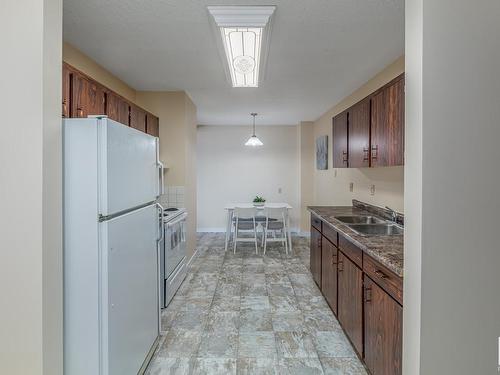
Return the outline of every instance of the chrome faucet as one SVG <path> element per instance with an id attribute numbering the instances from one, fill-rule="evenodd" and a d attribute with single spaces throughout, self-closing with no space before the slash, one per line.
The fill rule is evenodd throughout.
<path id="1" fill-rule="evenodd" d="M 385 209 L 388 210 L 391 216 L 391 221 L 395 223 L 397 222 L 397 219 L 398 213 L 394 210 L 387 206 L 385 206 Z"/>

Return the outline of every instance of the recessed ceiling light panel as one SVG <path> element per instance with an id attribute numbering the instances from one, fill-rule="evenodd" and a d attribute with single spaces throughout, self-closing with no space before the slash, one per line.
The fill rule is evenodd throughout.
<path id="1" fill-rule="evenodd" d="M 260 77 L 263 76 L 263 72 L 267 58 L 268 46 L 270 38 L 271 22 L 271 18 L 275 10 L 275 6 L 209 6 L 208 9 L 214 20 L 215 26 L 220 34 L 221 38 L 224 59 L 227 64 L 225 70 L 232 83 L 232 87 L 258 87 Z"/>

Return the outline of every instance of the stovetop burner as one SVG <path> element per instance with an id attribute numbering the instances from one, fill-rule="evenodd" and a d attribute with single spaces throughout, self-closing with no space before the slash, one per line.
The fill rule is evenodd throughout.
<path id="1" fill-rule="evenodd" d="M 176 208 L 172 207 L 173 208 L 167 208 L 163 211 L 177 211 L 180 209 Z"/>

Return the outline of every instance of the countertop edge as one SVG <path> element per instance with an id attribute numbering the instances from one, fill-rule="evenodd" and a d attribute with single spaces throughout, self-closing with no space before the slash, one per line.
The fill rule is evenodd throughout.
<path id="1" fill-rule="evenodd" d="M 320 214 L 314 210 L 314 207 L 308 206 L 307 211 L 319 218 L 324 222 L 341 234 L 350 242 L 359 248 L 365 253 L 369 256 L 373 258 L 396 275 L 402 278 L 404 273 L 402 268 L 388 263 L 384 257 L 379 254 L 379 251 L 370 248 L 356 239 L 352 237 L 352 230 L 348 229 L 348 231 L 342 228 L 342 226 L 347 227 L 345 224 L 339 222 L 339 224 L 332 223 L 331 221 Z M 362 214 L 364 210 L 358 209 Z M 368 214 L 372 215 L 374 214 L 364 211 Z M 344 206 L 348 208 L 352 206 Z M 326 208 L 328 206 L 323 206 Z"/>

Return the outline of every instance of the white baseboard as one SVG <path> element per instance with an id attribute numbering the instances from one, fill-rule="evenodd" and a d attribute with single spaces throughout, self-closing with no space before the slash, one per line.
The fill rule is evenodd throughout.
<path id="1" fill-rule="evenodd" d="M 225 233 L 226 229 L 225 227 L 223 228 L 197 228 L 197 232 L 200 233 Z M 302 232 L 297 228 L 291 228 L 292 235 L 293 234 L 297 234 L 301 236 L 308 236 L 309 234 L 309 232 Z"/>
<path id="2" fill-rule="evenodd" d="M 225 227 L 223 228 L 197 228 L 197 232 L 200 233 L 217 233 L 222 232 L 223 234 L 226 230 Z"/>

